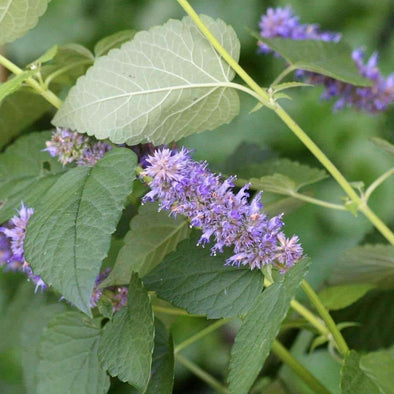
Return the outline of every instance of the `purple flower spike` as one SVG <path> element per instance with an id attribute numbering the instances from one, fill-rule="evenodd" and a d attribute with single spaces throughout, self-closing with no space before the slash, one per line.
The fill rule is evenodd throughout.
<path id="1" fill-rule="evenodd" d="M 59 161 L 64 165 L 75 162 L 80 166 L 92 166 L 108 151 L 112 149 L 111 145 L 105 142 L 97 141 L 94 139 L 84 135 L 65 129 L 57 128 L 57 131 L 53 133 L 51 140 L 46 142 L 47 148 L 43 150 L 46 151 L 53 157 L 57 156 Z"/>
<path id="2" fill-rule="evenodd" d="M 226 260 L 227 264 L 238 266 L 243 265 L 249 265 L 251 269 L 258 268 L 268 264 L 274 265 L 285 271 L 297 262 L 302 256 L 302 249 L 296 236 L 287 240 L 281 230 L 283 223 L 280 215 L 270 219 L 262 212 L 261 193 L 257 194 L 249 205 L 248 200 L 249 195 L 247 191 L 250 185 L 246 185 L 236 194 L 232 193 L 235 177 L 231 177 L 222 182 L 219 175 L 212 174 L 207 168 L 207 163 L 193 161 L 190 156 L 190 152 L 183 148 L 179 151 L 173 151 L 163 147 L 147 158 L 148 165 L 141 175 L 151 177 L 149 184 L 151 191 L 144 197 L 143 202 L 159 200 L 159 209 L 169 210 L 172 215 L 182 214 L 189 219 L 191 226 L 201 228 L 202 234 L 197 244 L 203 246 L 213 240 L 213 245 L 211 249 L 212 255 L 223 252 L 223 247 L 234 247 L 234 255 Z"/>
<path id="3" fill-rule="evenodd" d="M 16 215 L 7 222 L 4 226 L 0 227 L 0 252 L 0 265 L 5 265 L 5 269 L 15 271 L 20 271 L 25 273 L 28 277 L 36 286 L 35 291 L 39 289 L 42 291 L 47 288 L 47 286 L 39 275 L 34 275 L 29 263 L 25 260 L 24 251 L 24 242 L 27 223 L 34 211 L 33 208 L 27 208 L 22 201 L 20 210 L 17 211 L 19 215 Z"/>

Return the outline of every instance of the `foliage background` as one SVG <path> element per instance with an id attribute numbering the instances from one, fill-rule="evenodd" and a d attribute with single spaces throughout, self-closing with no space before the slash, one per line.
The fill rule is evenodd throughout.
<path id="1" fill-rule="evenodd" d="M 283 67 L 282 61 L 272 56 L 257 55 L 256 40 L 247 33 L 246 28 L 257 30 L 260 16 L 270 6 L 291 5 L 303 23 L 319 23 L 324 30 L 340 31 L 353 48 L 363 46 L 369 56 L 374 50 L 379 50 L 381 71 L 387 75 L 394 65 L 393 3 L 389 0 L 328 0 L 324 1 L 302 0 L 274 1 L 250 0 L 200 0 L 191 2 L 198 12 L 220 18 L 234 27 L 241 41 L 241 65 L 262 85 L 268 85 Z M 182 18 L 183 12 L 175 0 L 114 0 L 110 1 L 90 0 L 52 0 L 45 15 L 40 19 L 39 24 L 24 37 L 2 49 L 11 60 L 20 65 L 25 65 L 53 45 L 77 42 L 91 49 L 99 39 L 123 29 L 142 30 L 164 22 L 170 18 Z M 320 88 L 304 88 L 292 93 L 293 101 L 284 103 L 285 107 L 350 180 L 361 181 L 368 185 L 392 164 L 389 156 L 369 141 L 370 137 L 381 137 L 393 142 L 394 136 L 391 124 L 394 119 L 394 111 L 375 116 L 347 110 L 332 114 L 330 103 L 319 101 Z M 240 145 L 261 154 L 285 157 L 318 167 L 318 163 L 306 149 L 271 112 L 264 110 L 248 115 L 255 103 L 249 97 L 241 96 L 242 112 L 233 122 L 212 132 L 206 132 L 189 137 L 182 142 L 195 150 L 194 158 L 207 160 L 213 169 L 236 174 L 240 163 L 233 154 Z M 307 280 L 317 288 L 321 288 L 328 280 L 331 270 L 345 250 L 361 243 L 374 243 L 383 241 L 362 216 L 355 218 L 349 213 L 329 210 L 310 205 L 304 205 L 286 216 L 286 234 L 297 233 L 313 263 Z M 24 279 L 14 274 L 0 272 L 0 311 L 4 318 L 10 313 L 14 314 L 14 327 L 8 327 L 0 321 L 0 393 L 25 393 L 22 381 L 20 340 L 18 336 L 18 325 L 22 323 L 31 306 L 41 295 L 32 296 L 33 288 L 29 286 L 29 291 L 24 290 Z M 347 329 L 346 334 L 353 337 L 350 344 L 361 350 L 372 350 L 392 345 L 392 336 L 389 332 L 378 338 L 369 335 L 374 325 L 382 327 L 391 317 L 384 306 L 392 297 L 392 291 L 372 293 L 353 306 L 338 312 L 339 321 L 349 320 L 362 321 L 364 326 Z M 227 366 L 229 347 L 237 328 L 235 323 L 230 328 L 216 332 L 187 349 L 184 354 L 218 377 L 222 377 Z M 335 390 L 338 366 L 323 348 L 310 356 L 305 351 L 310 341 L 309 335 L 290 332 L 283 339 L 313 372 Z M 370 205 L 389 225 L 394 223 L 392 212 L 393 181 L 387 181 L 373 194 Z M 172 323 L 175 343 L 180 342 L 207 325 L 205 319 L 179 318 Z M 175 392 L 202 393 L 211 391 L 184 370 L 178 367 Z M 318 184 L 315 193 L 318 198 L 337 202 L 344 195 L 335 183 L 329 179 Z M 295 376 L 283 367 L 278 373 L 290 392 L 308 392 Z M 51 113 L 47 113 L 34 124 L 25 129 L 23 133 L 50 128 Z M 273 358 L 268 361 L 264 370 L 266 376 L 276 375 L 279 363 Z M 131 392 L 128 386 L 119 384 L 110 392 L 119 393 Z M 267 202 L 275 197 L 265 193 L 263 200 Z M 272 386 L 264 392 L 282 392 Z"/>

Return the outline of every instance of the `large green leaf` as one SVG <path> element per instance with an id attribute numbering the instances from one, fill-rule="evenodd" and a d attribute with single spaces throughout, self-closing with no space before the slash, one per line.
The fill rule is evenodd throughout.
<path id="1" fill-rule="evenodd" d="M 372 82 L 361 76 L 351 56 L 351 49 L 345 42 L 328 42 L 317 40 L 298 40 L 275 38 L 270 39 L 259 37 L 257 38 L 266 44 L 273 50 L 281 55 L 295 69 L 299 69 L 314 72 L 325 75 L 344 82 L 360 86 L 371 86 Z"/>
<path id="2" fill-rule="evenodd" d="M 281 194 L 290 195 L 303 187 L 325 179 L 327 175 L 325 171 L 317 168 L 313 168 L 287 159 L 277 159 L 275 160 L 270 160 L 264 163 L 258 164 L 253 164 L 247 167 L 249 168 L 242 170 L 252 173 L 259 173 L 268 174 L 258 178 L 251 177 L 250 181 L 253 186 L 251 187 L 269 192 Z"/>
<path id="3" fill-rule="evenodd" d="M 181 21 L 171 20 L 162 26 L 152 28 L 148 31 L 137 33 L 132 41 L 124 44 L 120 49 L 111 51 L 108 55 L 99 58 L 85 76 L 80 78 L 53 120 L 55 125 L 69 128 L 95 136 L 100 139 L 108 138 L 115 143 L 126 143 L 130 145 L 148 141 L 157 144 L 166 143 L 197 132 L 214 129 L 224 123 L 230 122 L 239 111 L 239 98 L 234 89 L 228 87 L 234 73 L 227 63 L 220 57 L 188 16 Z M 209 17 L 203 16 L 204 21 L 212 32 L 237 61 L 239 54 L 239 42 L 233 29 L 220 20 L 214 20 Z"/>
<path id="4" fill-rule="evenodd" d="M 24 381 L 27 393 L 34 394 L 37 392 L 37 379 L 36 374 L 39 360 L 38 353 L 38 347 L 41 335 L 50 320 L 56 315 L 64 312 L 65 306 L 61 303 L 52 304 L 48 305 L 43 302 L 42 298 L 36 295 L 31 305 L 24 314 L 24 321 L 22 325 L 20 342 L 21 340 L 23 374 L 24 376 Z"/>
<path id="5" fill-rule="evenodd" d="M 112 49 L 120 47 L 122 44 L 132 39 L 137 32 L 133 30 L 124 30 L 115 33 L 104 38 L 97 42 L 94 48 L 94 53 L 96 57 L 105 55 Z"/>
<path id="6" fill-rule="evenodd" d="M 392 156 L 394 156 L 394 145 L 388 141 L 384 139 L 377 137 L 373 137 L 369 139 L 377 146 L 383 150 L 388 153 Z"/>
<path id="7" fill-rule="evenodd" d="M 0 0 L 0 45 L 11 42 L 25 34 L 25 33 L 36 25 L 39 17 L 43 15 L 47 8 L 47 3 L 51 0 Z"/>
<path id="8" fill-rule="evenodd" d="M 90 299 L 96 278 L 99 272 L 101 264 L 109 249 L 111 238 L 122 211 L 124 203 L 132 188 L 132 182 L 135 177 L 136 157 L 134 153 L 124 148 L 117 148 L 107 153 L 94 167 L 77 167 L 62 175 L 41 200 L 28 224 L 25 242 L 25 254 L 35 273 L 41 275 L 45 282 L 59 291 L 67 300 L 86 313 L 90 314 Z"/>
<path id="9" fill-rule="evenodd" d="M 138 215 L 132 218 L 130 225 L 130 230 L 126 235 L 124 239 L 124 244 L 117 257 L 115 265 L 108 278 L 103 282 L 103 286 L 118 285 L 129 283 L 132 272 L 137 272 L 140 276 L 144 276 L 153 268 L 162 261 L 165 255 L 174 250 L 177 244 L 189 235 L 189 226 L 187 222 L 184 218 L 180 217 L 176 219 L 168 216 L 168 212 L 162 211 L 158 213 L 156 204 L 146 204 L 140 208 Z"/>
<path id="10" fill-rule="evenodd" d="M 325 288 L 319 293 L 319 297 L 321 301 L 327 309 L 331 310 L 335 310 L 344 308 L 352 304 L 364 296 L 367 292 L 375 287 L 373 284 L 365 283 L 356 283 L 356 284 L 333 286 Z"/>
<path id="11" fill-rule="evenodd" d="M 360 355 L 356 351 L 352 350 L 348 354 L 345 359 L 343 366 L 341 370 L 341 384 L 342 394 L 364 394 L 379 393 L 381 392 L 370 377 L 360 368 Z"/>
<path id="12" fill-rule="evenodd" d="M 359 365 L 362 371 L 378 386 L 381 393 L 384 394 L 393 394 L 394 390 L 392 376 L 394 369 L 394 359 L 392 354 L 388 351 L 379 351 L 371 353 L 362 356 L 360 360 Z"/>
<path id="13" fill-rule="evenodd" d="M 17 91 L 0 101 L 0 149 L 1 149 L 14 139 L 22 130 L 41 117 L 46 112 L 51 109 L 51 105 L 42 97 L 30 91 L 26 88 L 22 87 Z M 41 149 L 45 147 L 44 145 Z"/>
<path id="14" fill-rule="evenodd" d="M 151 377 L 146 392 L 148 394 L 154 394 L 159 393 L 163 394 L 172 393 L 174 378 L 174 362 L 173 343 L 172 338 L 161 321 L 155 318 L 155 336 Z"/>
<path id="15" fill-rule="evenodd" d="M 370 283 L 385 288 L 394 288 L 394 246 L 379 244 L 374 245 L 365 245 L 356 247 L 345 252 L 334 269 L 330 281 L 333 284 L 364 283 Z"/>
<path id="16" fill-rule="evenodd" d="M 110 385 L 109 378 L 99 363 L 97 352 L 101 331 L 100 325 L 101 319 L 92 320 L 79 312 L 66 312 L 55 317 L 49 322 L 47 328 L 42 334 L 39 349 L 39 362 L 37 374 L 38 385 L 37 394 L 44 394 L 53 393 L 60 394 L 93 394 L 106 393 Z"/>
<path id="17" fill-rule="evenodd" d="M 38 133 L 33 133 L 19 139 L 2 154 L 0 156 L 0 200 L 6 203 L 0 211 L 0 223 L 3 223 L 15 214 L 15 209 L 19 207 L 22 201 L 29 206 L 34 207 L 46 193 L 50 187 L 54 184 L 64 170 L 61 164 L 47 153 L 42 151 L 45 147 L 45 142 L 51 138 L 51 132 L 42 132 Z"/>
<path id="18" fill-rule="evenodd" d="M 122 381 L 126 381 L 144 393 L 150 377 L 151 370 L 152 356 L 154 341 L 154 321 L 152 308 L 148 294 L 137 275 L 133 274 L 130 281 L 128 299 L 128 305 L 116 313 L 112 321 L 108 322 L 103 331 L 99 346 L 99 357 L 104 369 L 107 369 L 111 376 L 116 376 Z"/>
<path id="19" fill-rule="evenodd" d="M 228 379 L 230 393 L 238 394 L 247 393 L 252 385 L 262 367 L 270 351 L 272 343 L 278 334 L 280 326 L 288 311 L 291 301 L 294 297 L 299 286 L 308 269 L 308 260 L 302 260 L 289 271 L 280 282 L 275 283 L 266 289 L 256 298 L 243 323 L 237 335 L 231 352 L 230 369 Z"/>
<path id="20" fill-rule="evenodd" d="M 211 256 L 209 248 L 196 247 L 199 235 L 195 232 L 191 238 L 183 241 L 178 246 L 176 251 L 167 256 L 159 265 L 144 278 L 145 286 L 150 290 L 157 292 L 158 296 L 178 307 L 186 309 L 189 313 L 203 315 L 211 319 L 239 316 L 245 313 L 250 307 L 252 302 L 262 291 L 263 278 L 260 271 L 253 271 L 244 268 L 224 267 L 225 259 L 230 256 L 228 252 L 217 256 Z"/>

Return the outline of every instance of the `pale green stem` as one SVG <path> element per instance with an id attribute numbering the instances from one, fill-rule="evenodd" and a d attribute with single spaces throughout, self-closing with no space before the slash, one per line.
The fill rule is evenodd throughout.
<path id="1" fill-rule="evenodd" d="M 270 103 L 269 107 L 274 110 L 277 115 L 304 144 L 324 166 L 347 194 L 351 200 L 357 204 L 358 208 L 374 225 L 386 238 L 392 244 L 394 244 L 394 235 L 391 231 L 374 213 L 360 198 L 349 183 L 334 165 L 309 137 L 281 107 L 271 99 L 266 91 L 258 85 L 232 57 L 213 35 L 190 5 L 187 0 L 177 0 L 205 36 L 223 58 L 246 83 L 254 91 L 265 101 Z"/>
<path id="2" fill-rule="evenodd" d="M 48 88 L 52 80 L 59 76 L 60 75 L 78 66 L 86 64 L 92 64 L 93 62 L 93 60 L 85 60 L 77 62 L 76 62 L 67 66 L 65 66 L 57 70 L 48 76 L 45 80 L 45 84 L 46 88 Z"/>
<path id="3" fill-rule="evenodd" d="M 322 303 L 320 299 L 311 286 L 304 279 L 301 286 L 301 287 L 311 302 L 315 307 L 317 311 L 326 324 L 331 334 L 334 339 L 338 349 L 340 353 L 344 356 L 350 351 L 340 331 L 336 325 L 334 321 L 325 307 Z"/>
<path id="4" fill-rule="evenodd" d="M 211 387 L 220 393 L 225 394 L 229 393 L 228 389 L 221 383 L 212 376 L 191 361 L 187 359 L 179 354 L 175 354 L 175 359 L 206 383 Z"/>
<path id="5" fill-rule="evenodd" d="M 175 347 L 174 352 L 176 354 L 183 349 L 188 346 L 205 336 L 234 319 L 229 318 L 227 319 L 222 319 L 217 321 L 186 340 L 181 343 L 177 346 Z"/>
<path id="6" fill-rule="evenodd" d="M 368 201 L 370 197 L 374 190 L 388 178 L 392 175 L 394 174 L 394 168 L 391 168 L 380 176 L 369 186 L 364 195 L 364 198 L 366 202 Z"/>
<path id="7" fill-rule="evenodd" d="M 298 375 L 314 392 L 324 394 L 331 394 L 308 370 L 293 357 L 281 343 L 275 340 L 272 346 L 272 350 L 280 360 L 284 363 Z"/>
<path id="8" fill-rule="evenodd" d="M 202 315 L 197 315 L 189 314 L 187 311 L 174 309 L 157 306 L 153 306 L 154 313 L 155 312 L 162 313 L 171 315 L 175 315 L 191 317 L 202 317 Z"/>
<path id="9" fill-rule="evenodd" d="M 62 100 L 60 99 L 51 91 L 42 87 L 36 80 L 31 77 L 26 79 L 26 83 L 34 89 L 38 93 L 42 96 L 55 107 L 58 109 L 62 106 Z M 16 75 L 20 74 L 24 71 L 7 59 L 4 56 L 0 55 L 0 64 Z"/>
<path id="10" fill-rule="evenodd" d="M 279 74 L 272 83 L 271 86 L 273 88 L 275 88 L 275 84 L 276 85 L 280 82 L 289 74 L 294 71 L 295 71 L 295 67 L 294 69 L 293 66 L 289 66 Z"/>

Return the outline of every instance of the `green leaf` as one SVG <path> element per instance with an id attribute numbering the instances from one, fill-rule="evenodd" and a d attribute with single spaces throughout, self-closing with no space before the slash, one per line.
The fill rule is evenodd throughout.
<path id="1" fill-rule="evenodd" d="M 53 318 L 48 324 L 47 329 L 42 333 L 39 349 L 39 362 L 37 375 L 38 385 L 37 394 L 44 394 L 53 393 L 60 394 L 93 394 L 106 393 L 109 388 L 110 383 L 107 375 L 100 365 L 97 352 L 101 331 L 100 325 L 101 319 L 91 319 L 79 312 L 67 312 Z"/>
<path id="2" fill-rule="evenodd" d="M 191 314 L 205 315 L 210 319 L 222 318 L 242 315 L 250 308 L 251 302 L 262 292 L 263 277 L 259 271 L 224 266 L 226 257 L 231 257 L 229 253 L 220 254 L 212 257 L 209 248 L 196 247 L 199 237 L 196 231 L 190 239 L 182 241 L 174 252 L 169 255 L 152 271 L 144 279 L 144 284 L 150 290 L 157 292 L 158 296 L 178 307 L 186 309 Z"/>
<path id="3" fill-rule="evenodd" d="M 118 48 L 124 43 L 131 40 L 135 36 L 136 32 L 135 30 L 124 30 L 115 33 L 106 37 L 97 42 L 94 48 L 94 53 L 96 57 L 102 56 L 107 54 L 111 49 Z"/>
<path id="4" fill-rule="evenodd" d="M 348 354 L 345 359 L 343 366 L 341 370 L 341 384 L 342 394 L 366 394 L 377 393 L 381 392 L 372 380 L 364 373 L 360 367 L 360 356 L 356 351 L 352 350 Z"/>
<path id="5" fill-rule="evenodd" d="M 14 139 L 25 128 L 38 119 L 43 116 L 43 114 L 52 108 L 50 104 L 42 97 L 22 87 L 19 90 L 8 96 L 0 102 L 0 149 L 1 149 Z M 44 145 L 41 149 L 45 147 Z"/>
<path id="6" fill-rule="evenodd" d="M 32 304 L 24 313 L 24 320 L 21 331 L 22 367 L 23 365 L 24 379 L 27 393 L 36 393 L 37 383 L 36 373 L 39 360 L 38 353 L 38 347 L 41 334 L 48 323 L 54 316 L 64 312 L 65 308 L 64 304 L 58 303 L 49 305 L 44 303 L 41 296 L 35 295 Z"/>
<path id="7" fill-rule="evenodd" d="M 107 369 L 111 376 L 116 376 L 122 381 L 127 382 L 143 392 L 145 391 L 149 380 L 151 371 L 152 355 L 154 343 L 154 327 L 153 312 L 148 294 L 137 275 L 133 274 L 130 281 L 128 299 L 128 306 L 121 309 L 114 316 L 113 320 L 107 323 L 103 331 L 103 334 L 99 344 L 99 357 L 102 364 L 103 368 Z"/>
<path id="8" fill-rule="evenodd" d="M 173 343 L 172 338 L 161 321 L 155 318 L 155 336 L 151 377 L 145 394 L 154 394 L 159 393 L 164 394 L 168 393 L 169 394 L 173 392 L 174 374 L 174 362 Z"/>
<path id="9" fill-rule="evenodd" d="M 168 212 L 163 211 L 159 212 L 156 204 L 146 204 L 140 208 L 138 215 L 132 218 L 130 222 L 130 230 L 126 235 L 124 239 L 124 245 L 120 251 L 114 267 L 109 276 L 102 284 L 103 287 L 114 285 L 120 285 L 129 283 L 132 272 L 138 273 L 141 277 L 145 275 L 161 262 L 165 255 L 174 250 L 179 242 L 187 237 L 190 232 L 188 223 L 184 218 L 180 217 L 176 219 L 168 216 Z"/>
<path id="10" fill-rule="evenodd" d="M 393 394 L 394 390 L 392 376 L 394 369 L 394 360 L 392 356 L 389 351 L 378 351 L 361 356 L 360 360 L 359 365 L 362 371 L 379 387 L 380 393 L 387 394 Z"/>
<path id="11" fill-rule="evenodd" d="M 37 65 L 41 65 L 42 64 L 50 61 L 57 55 L 58 51 L 58 45 L 55 45 L 53 46 L 42 54 L 41 56 L 29 64 L 29 66 Z"/>
<path id="12" fill-rule="evenodd" d="M 359 246 L 349 250 L 344 253 L 339 262 L 335 267 L 333 271 L 330 283 L 335 284 L 368 283 L 384 288 L 394 288 L 394 246 L 379 244 L 374 245 L 369 245 Z"/>
<path id="13" fill-rule="evenodd" d="M 232 69 L 218 54 L 189 17 L 185 17 L 182 21 L 171 20 L 162 26 L 155 27 L 145 32 L 138 32 L 132 41 L 124 44 L 119 50 L 112 51 L 106 56 L 98 58 L 85 76 L 79 79 L 53 120 L 54 125 L 66 127 L 95 136 L 100 139 L 108 138 L 115 143 L 125 143 L 132 145 L 144 142 L 151 142 L 157 145 L 170 142 L 194 133 L 217 128 L 219 125 L 230 122 L 239 112 L 239 100 L 237 92 L 228 86 L 234 75 Z M 237 61 L 239 56 L 239 42 L 233 29 L 220 20 L 214 20 L 203 15 L 203 20 L 212 32 Z"/>
<path id="14" fill-rule="evenodd" d="M 331 310 L 335 310 L 344 308 L 352 304 L 364 296 L 367 292 L 375 287 L 373 284 L 365 283 L 356 283 L 358 284 L 345 285 L 328 287 L 324 289 L 319 293 L 319 297 L 321 301 L 327 309 Z"/>
<path id="15" fill-rule="evenodd" d="M 388 153 L 392 156 L 394 156 L 394 145 L 388 141 L 384 139 L 376 137 L 369 138 L 374 144 Z"/>
<path id="16" fill-rule="evenodd" d="M 299 69 L 314 72 L 328 76 L 341 81 L 359 86 L 372 86 L 371 81 L 361 76 L 351 56 L 351 49 L 345 42 L 328 42 L 317 40 L 298 40 L 275 38 L 268 39 L 259 36 L 258 39 L 269 46 L 273 50 L 278 53 L 295 69 Z"/>
<path id="17" fill-rule="evenodd" d="M 234 344 L 232 348 L 228 380 L 230 393 L 238 394 L 247 393 L 252 385 L 270 352 L 271 346 L 279 331 L 282 322 L 286 316 L 290 305 L 290 301 L 294 298 L 296 292 L 303 278 L 307 272 L 309 264 L 307 260 L 302 260 L 297 264 L 283 277 L 281 282 L 277 282 L 267 288 L 255 300 L 236 336 Z"/>
<path id="18" fill-rule="evenodd" d="M 0 2 L 0 45 L 11 42 L 25 34 L 29 30 L 35 26 L 38 22 L 39 17 L 45 13 L 49 0 L 9 0 Z"/>
<path id="19" fill-rule="evenodd" d="M 250 180 L 254 188 L 274 193 L 281 194 L 290 195 L 303 187 L 325 179 L 327 176 L 326 171 L 304 165 L 287 159 L 276 159 L 260 164 L 251 165 L 250 170 L 255 169 L 260 173 L 273 174 L 271 175 L 267 175 L 260 178 L 251 178 Z"/>
<path id="20" fill-rule="evenodd" d="M 284 82 L 273 86 L 273 90 L 276 92 L 278 92 L 292 88 L 305 87 L 311 87 L 314 85 L 310 84 L 301 82 Z"/>
<path id="21" fill-rule="evenodd" d="M 15 76 L 7 81 L 1 84 L 0 85 L 0 102 L 6 97 L 11 94 L 18 90 L 20 88 L 24 81 L 36 73 L 37 72 L 32 70 L 30 71 L 25 71 L 20 74 Z"/>
<path id="22" fill-rule="evenodd" d="M 37 133 L 32 133 L 24 137 L 20 138 L 2 154 L 0 154 L 0 201 L 6 202 L 0 211 L 0 223 L 3 223 L 15 215 L 15 209 L 19 207 L 22 201 L 27 205 L 31 207 L 35 207 L 48 190 L 57 180 L 64 169 L 60 163 L 46 152 L 41 151 L 45 148 L 45 142 L 51 138 L 51 132 L 41 132 Z"/>
<path id="23" fill-rule="evenodd" d="M 101 264 L 109 249 L 111 238 L 122 211 L 124 202 L 131 191 L 132 183 L 135 177 L 136 157 L 129 149 L 117 148 L 109 152 L 93 167 L 76 167 L 61 176 L 42 198 L 28 224 L 25 242 L 25 254 L 35 273 L 42 276 L 44 281 L 55 288 L 69 301 L 85 313 L 90 314 L 90 299 L 96 278 L 99 272 Z"/>

